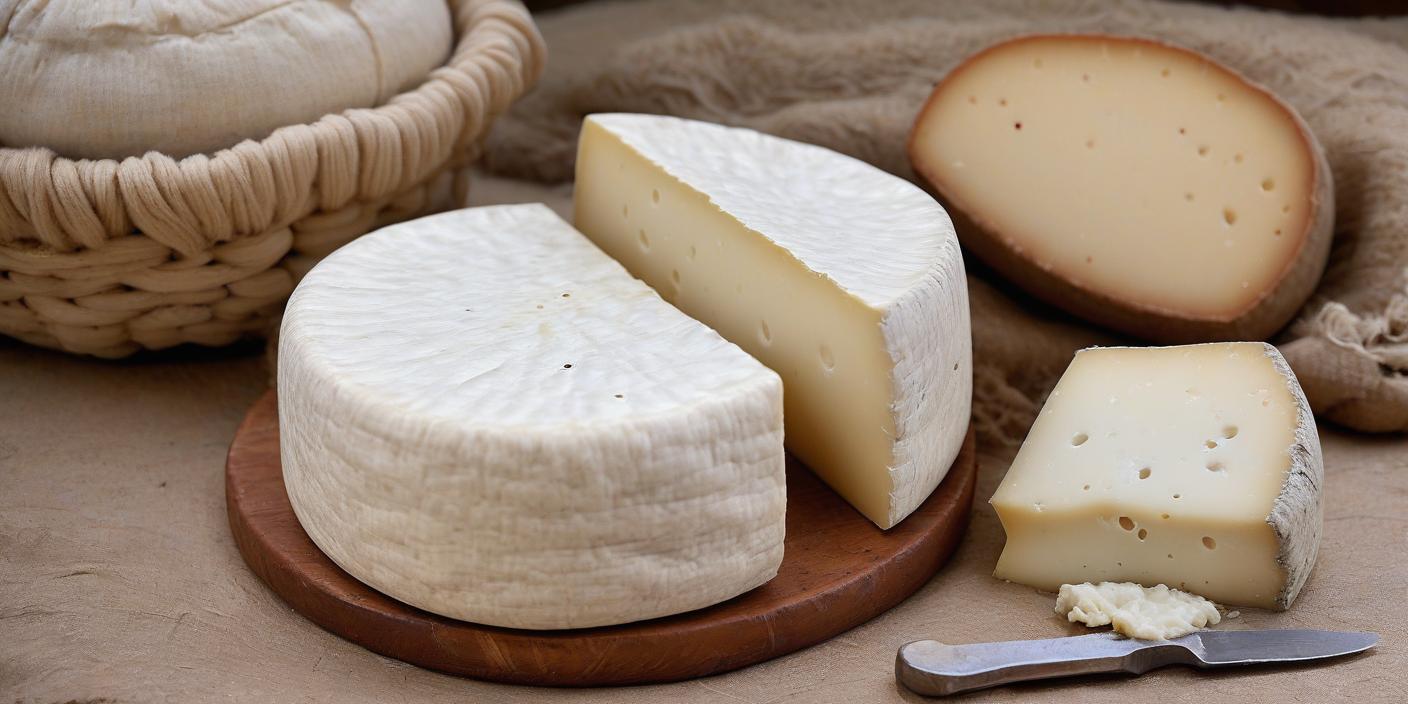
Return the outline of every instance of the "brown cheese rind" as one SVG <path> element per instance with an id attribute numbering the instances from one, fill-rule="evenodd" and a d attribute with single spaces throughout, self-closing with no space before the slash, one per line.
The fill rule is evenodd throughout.
<path id="1" fill-rule="evenodd" d="M 955 223 L 962 244 L 1012 282 L 1041 299 L 1097 324 L 1151 341 L 1172 344 L 1206 341 L 1267 339 L 1291 320 L 1313 291 L 1325 267 L 1333 231 L 1334 196 L 1332 178 L 1323 150 L 1300 115 L 1264 88 L 1193 51 L 1151 40 L 1100 35 L 1030 35 L 994 45 L 967 59 L 938 84 L 917 117 L 909 139 L 908 150 L 914 170 L 942 201 Z M 1193 56 L 1214 70 L 1222 71 L 1283 110 L 1294 122 L 1313 163 L 1313 180 L 1309 195 L 1309 213 L 1296 248 L 1273 284 L 1241 311 L 1226 317 L 1202 315 L 1115 298 L 1039 265 L 986 217 L 963 202 L 931 166 L 931 156 L 922 152 L 918 138 L 935 106 L 939 103 L 952 79 L 996 51 L 1024 42 L 1059 40 L 1138 43 Z"/>

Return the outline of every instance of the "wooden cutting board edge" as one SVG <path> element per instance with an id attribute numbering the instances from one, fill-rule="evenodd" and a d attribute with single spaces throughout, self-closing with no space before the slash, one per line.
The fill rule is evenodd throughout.
<path id="1" fill-rule="evenodd" d="M 916 512 L 889 532 L 874 527 L 804 469 L 789 462 L 789 517 L 783 568 L 771 583 L 718 605 L 685 614 L 618 626 L 564 631 L 533 631 L 501 628 L 448 619 L 398 602 L 357 581 L 318 550 L 300 526 L 285 493 L 278 458 L 277 400 L 272 390 L 256 401 L 237 431 L 226 462 L 227 515 L 237 547 L 252 571 L 297 612 L 330 632 L 380 654 L 440 672 L 506 683 L 545 686 L 600 686 L 669 682 L 716 674 L 768 660 L 822 642 L 886 612 L 924 585 L 948 561 L 967 527 L 976 483 L 976 448 L 972 428 L 945 480 Z"/>

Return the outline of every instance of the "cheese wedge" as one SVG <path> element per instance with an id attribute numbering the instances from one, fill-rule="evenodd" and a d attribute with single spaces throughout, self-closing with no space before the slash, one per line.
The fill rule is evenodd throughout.
<path id="1" fill-rule="evenodd" d="M 1100 36 L 1033 36 L 998 44 L 965 61 L 942 81 L 916 119 L 908 150 L 916 172 L 937 191 L 957 222 L 962 243 L 1016 284 L 1049 302 L 1092 321 L 1144 338 L 1167 342 L 1264 339 L 1286 324 L 1311 294 L 1323 270 L 1332 234 L 1333 187 L 1323 152 L 1300 116 L 1270 93 L 1198 53 L 1145 40 Z"/>
<path id="2" fill-rule="evenodd" d="M 992 500 L 1008 538 L 995 571 L 997 577 L 1055 592 L 1062 584 L 1100 581 L 1162 584 L 1229 604 L 1284 609 L 1291 605 L 1314 564 L 1321 533 L 1322 457 L 1313 415 L 1293 374 L 1275 347 L 1262 343 L 1219 343 L 1168 348 L 1094 348 L 1080 351 L 1053 391 Z"/>
<path id="3" fill-rule="evenodd" d="M 316 266 L 294 291 L 281 327 L 278 379 L 282 462 L 288 494 L 301 523 L 317 546 L 352 576 L 397 599 L 440 615 L 496 626 L 537 629 L 590 627 L 652 618 L 712 605 L 763 584 L 775 575 L 783 554 L 785 499 L 781 384 L 778 376 L 722 337 L 674 309 L 542 205 L 467 209 L 398 224 L 354 241 Z"/>
<path id="4" fill-rule="evenodd" d="M 577 160 L 574 222 L 580 230 L 673 304 L 735 342 L 783 377 L 788 448 L 855 507 L 883 529 L 895 525 L 921 504 L 945 475 L 964 437 L 970 416 L 971 362 L 968 302 L 962 260 L 953 229 L 943 209 L 919 188 L 855 159 L 820 148 L 741 129 L 668 117 L 622 114 L 588 116 L 582 131 Z"/>

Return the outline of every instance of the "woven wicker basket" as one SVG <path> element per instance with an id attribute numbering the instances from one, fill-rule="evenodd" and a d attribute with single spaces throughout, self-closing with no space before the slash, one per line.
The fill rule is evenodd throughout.
<path id="1" fill-rule="evenodd" d="M 376 108 L 347 110 L 310 124 L 282 127 L 260 142 L 247 141 L 217 153 L 176 160 L 155 152 L 122 160 L 69 160 L 42 148 L 0 149 L 0 333 L 42 346 L 110 358 L 187 343 L 217 346 L 264 332 L 299 279 L 319 259 L 349 241 L 380 226 L 464 202 L 468 167 L 493 119 L 535 81 L 545 60 L 543 42 L 525 9 L 515 0 L 451 0 L 457 39 L 452 57 L 420 86 Z"/>

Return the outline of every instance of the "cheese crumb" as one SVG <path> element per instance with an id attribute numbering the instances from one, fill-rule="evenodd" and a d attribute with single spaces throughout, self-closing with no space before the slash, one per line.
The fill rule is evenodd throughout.
<path id="1" fill-rule="evenodd" d="M 1082 622 L 1091 627 L 1112 625 L 1115 631 L 1132 638 L 1154 640 L 1175 638 L 1195 631 L 1207 625 L 1220 623 L 1221 618 L 1216 604 L 1202 597 L 1170 588 L 1162 584 L 1149 588 L 1133 583 L 1102 582 L 1098 584 L 1084 583 L 1075 585 L 1065 584 L 1060 587 L 1055 609 L 1056 613 L 1064 615 L 1072 622 Z"/>

